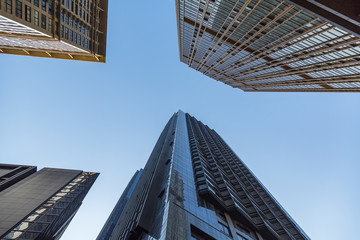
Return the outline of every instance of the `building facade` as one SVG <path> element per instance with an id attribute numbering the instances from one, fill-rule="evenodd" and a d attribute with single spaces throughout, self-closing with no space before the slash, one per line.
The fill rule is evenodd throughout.
<path id="1" fill-rule="evenodd" d="M 360 6 L 359 1 L 349 0 L 342 1 L 306 0 L 190 0 L 176 0 L 177 23 L 180 61 L 192 68 L 216 80 L 245 91 L 305 91 L 328 92 L 360 92 L 360 16 L 358 10 Z"/>
<path id="2" fill-rule="evenodd" d="M 106 239 L 117 240 L 156 240 L 183 240 L 187 239 L 196 240 L 283 240 L 291 239 L 302 240 L 310 239 L 287 213 L 254 175 L 214 130 L 187 114 L 180 111 L 175 113 L 165 127 L 158 140 L 153 151 L 119 217 L 111 220 L 111 224 L 117 223 Z M 108 221 L 102 229 L 107 229 Z M 129 185 L 133 185 L 133 180 Z"/>
<path id="3" fill-rule="evenodd" d="M 59 239 L 62 235 L 79 208 L 82 202 L 98 175 L 98 173 L 86 172 L 78 170 L 72 170 L 49 168 L 45 168 L 36 172 L 36 167 L 30 166 L 20 166 L 16 165 L 0 164 L 0 205 L 0 239 Z"/>
<path id="4" fill-rule="evenodd" d="M 128 184 L 109 217 L 99 235 L 96 240 L 108 240 L 111 236 L 112 232 L 113 232 L 117 222 L 119 219 L 121 215 L 123 210 L 127 203 L 141 175 L 142 171 L 142 169 L 136 172 Z"/>
<path id="5" fill-rule="evenodd" d="M 0 0 L 0 53 L 66 59 L 99 62 L 105 62 L 106 50 L 107 16 L 108 0 Z"/>

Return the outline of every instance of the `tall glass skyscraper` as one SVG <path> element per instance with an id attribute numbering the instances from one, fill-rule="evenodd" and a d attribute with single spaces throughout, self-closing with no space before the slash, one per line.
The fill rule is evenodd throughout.
<path id="1" fill-rule="evenodd" d="M 137 172 L 123 194 L 128 196 L 125 206 L 121 206 L 121 212 L 116 219 L 111 215 L 98 238 L 103 240 L 102 235 L 107 234 L 107 239 L 117 240 L 133 239 L 152 240 L 157 239 L 180 240 L 188 239 L 207 240 L 274 240 L 285 240 L 290 239 L 305 240 L 309 238 L 266 189 L 262 184 L 215 131 L 188 114 L 179 111 L 173 115 L 163 130 L 149 159 L 140 176 Z"/>

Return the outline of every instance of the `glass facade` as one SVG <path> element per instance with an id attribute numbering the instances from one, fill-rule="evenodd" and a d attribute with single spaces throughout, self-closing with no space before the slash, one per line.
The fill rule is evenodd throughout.
<path id="1" fill-rule="evenodd" d="M 302 9 L 285 1 L 275 0 L 228 0 L 216 1 L 208 0 L 204 1 L 196 0 L 176 0 L 180 56 L 180 60 L 191 67 L 216 80 L 245 91 L 360 91 L 360 63 L 360 41 L 358 37 L 339 28 Z"/>
<path id="2" fill-rule="evenodd" d="M 105 224 L 98 237 L 97 236 L 97 240 L 105 240 L 109 239 L 112 233 L 113 232 L 117 222 L 123 211 L 123 210 L 135 188 L 138 181 L 141 175 L 142 171 L 142 169 L 135 173 L 133 177 L 130 181 L 123 193 Z"/>
<path id="3" fill-rule="evenodd" d="M 243 239 L 247 240 L 298 239 L 309 240 L 306 235 L 238 157 L 215 132 L 189 115 L 179 111 L 170 120 L 160 137 L 145 167 L 143 172 L 122 213 L 117 220 L 117 223 L 109 239 L 174 240 L 194 239 L 219 240 Z"/>
<path id="4" fill-rule="evenodd" d="M 3 176 L 9 176 L 11 173 L 13 177 L 21 176 L 21 178 L 17 177 L 17 181 L 0 192 L 0 239 L 59 239 L 67 227 L 82 203 L 83 200 L 99 174 L 90 172 L 85 172 L 73 170 L 45 168 L 36 173 L 36 167 L 7 165 L 0 164 L 0 168 L 11 167 L 14 169 Z"/>

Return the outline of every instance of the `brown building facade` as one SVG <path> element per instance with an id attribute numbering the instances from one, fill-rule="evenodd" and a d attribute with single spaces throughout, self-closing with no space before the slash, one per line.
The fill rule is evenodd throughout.
<path id="1" fill-rule="evenodd" d="M 105 62 L 106 49 L 107 16 L 108 0 L 0 0 L 0 53 L 67 59 L 100 62 Z"/>

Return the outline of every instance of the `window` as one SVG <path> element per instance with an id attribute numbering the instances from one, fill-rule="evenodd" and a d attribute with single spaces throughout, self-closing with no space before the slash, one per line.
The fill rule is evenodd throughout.
<path id="1" fill-rule="evenodd" d="M 5 11 L 9 13 L 12 13 L 12 0 L 5 0 Z"/>
<path id="2" fill-rule="evenodd" d="M 49 18 L 48 21 L 48 29 L 51 33 L 52 31 L 52 19 Z"/>
<path id="3" fill-rule="evenodd" d="M 59 22 L 55 22 L 55 34 L 58 35 L 58 26 Z"/>
<path id="4" fill-rule="evenodd" d="M 54 1 L 50 0 L 48 2 L 48 12 L 51 14 L 53 14 L 53 2 Z"/>
<path id="5" fill-rule="evenodd" d="M 65 26 L 61 25 L 60 33 L 61 37 L 64 37 L 64 27 Z"/>
<path id="6" fill-rule="evenodd" d="M 67 27 L 65 27 L 65 38 L 68 39 L 68 33 L 69 31 Z"/>
<path id="7" fill-rule="evenodd" d="M 204 232 L 198 228 L 192 225 L 191 226 L 191 240 L 216 240 L 216 239 Z"/>
<path id="8" fill-rule="evenodd" d="M 34 5 L 38 7 L 39 7 L 39 0 L 34 0 Z"/>
<path id="9" fill-rule="evenodd" d="M 21 2 L 18 0 L 16 0 L 16 16 L 20 18 L 22 18 L 22 2 Z"/>
<path id="10" fill-rule="evenodd" d="M 230 236 L 231 236 L 230 230 L 228 226 L 219 221 L 218 222 L 220 226 L 220 230 L 224 232 L 226 234 Z"/>
<path id="11" fill-rule="evenodd" d="M 70 36 L 69 40 L 72 41 L 73 41 L 73 32 L 74 31 L 70 30 Z"/>
<path id="12" fill-rule="evenodd" d="M 27 22 L 31 22 L 31 7 L 30 7 L 26 5 L 25 6 L 25 19 Z"/>
<path id="13" fill-rule="evenodd" d="M 44 0 L 42 0 L 42 7 L 41 7 L 43 11 L 46 11 L 46 1 Z"/>
<path id="14" fill-rule="evenodd" d="M 34 24 L 37 26 L 39 26 L 39 12 L 35 10 L 34 11 Z"/>
<path id="15" fill-rule="evenodd" d="M 78 33 L 74 32 L 74 43 L 77 43 L 77 34 Z"/>
<path id="16" fill-rule="evenodd" d="M 69 0 L 66 0 L 66 8 L 69 8 Z"/>
<path id="17" fill-rule="evenodd" d="M 41 28 L 46 29 L 46 16 L 43 14 L 41 14 Z"/>

